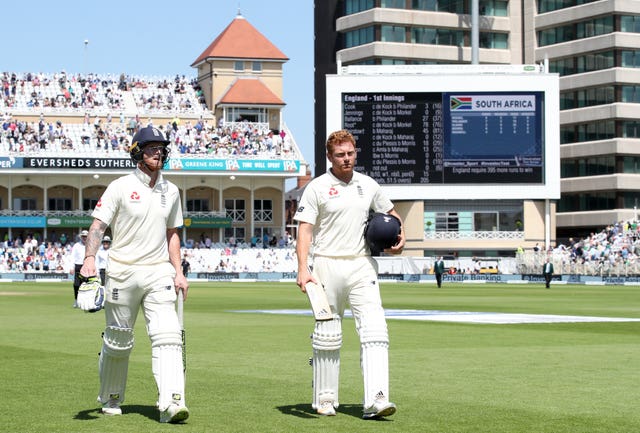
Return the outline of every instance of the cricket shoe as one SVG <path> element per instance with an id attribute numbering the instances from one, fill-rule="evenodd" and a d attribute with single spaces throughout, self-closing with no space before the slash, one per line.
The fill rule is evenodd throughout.
<path id="1" fill-rule="evenodd" d="M 110 399 L 108 402 L 103 404 L 101 410 L 103 414 L 111 416 L 116 415 L 122 415 L 122 411 L 119 404 L 119 401 L 114 399 Z"/>
<path id="2" fill-rule="evenodd" d="M 184 406 L 180 406 L 174 403 L 170 405 L 164 410 L 160 412 L 160 423 L 179 423 L 186 420 L 189 416 L 189 410 Z"/>
<path id="3" fill-rule="evenodd" d="M 327 400 L 321 402 L 319 408 L 318 406 L 317 412 L 319 415 L 326 416 L 335 416 L 336 414 L 335 408 L 333 404 L 333 401 Z"/>
<path id="4" fill-rule="evenodd" d="M 365 409 L 363 415 L 363 419 L 367 420 L 370 419 L 379 419 L 393 415 L 397 409 L 395 404 L 387 401 L 377 401 L 370 407 Z"/>

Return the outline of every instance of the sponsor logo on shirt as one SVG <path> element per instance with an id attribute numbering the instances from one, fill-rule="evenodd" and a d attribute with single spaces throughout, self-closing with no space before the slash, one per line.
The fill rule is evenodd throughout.
<path id="1" fill-rule="evenodd" d="M 139 202 L 140 200 L 140 194 L 135 191 L 133 191 L 130 196 L 131 203 L 132 202 Z"/>
<path id="2" fill-rule="evenodd" d="M 328 193 L 330 197 L 334 197 L 338 195 L 339 194 L 338 190 L 334 187 L 331 187 Z"/>

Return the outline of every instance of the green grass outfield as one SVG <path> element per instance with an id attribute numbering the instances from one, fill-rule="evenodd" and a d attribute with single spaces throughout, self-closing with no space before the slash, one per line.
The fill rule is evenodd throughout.
<path id="1" fill-rule="evenodd" d="M 150 346 L 141 316 L 136 327 L 137 344 L 131 356 L 128 387 L 122 417 L 104 417 L 98 413 L 95 399 L 98 391 L 97 360 L 104 323 L 103 313 L 88 314 L 72 308 L 72 286 L 68 283 L 0 283 L 0 432 L 80 432 L 249 432 L 486 432 L 491 433 L 640 432 L 640 322 L 489 325 L 396 320 L 389 320 L 391 396 L 399 411 L 385 422 L 361 420 L 362 381 L 359 366 L 359 349 L 352 319 L 345 319 L 339 408 L 337 417 L 319 418 L 311 409 L 310 335 L 313 325 L 312 317 L 274 314 L 238 313 L 233 310 L 308 308 L 306 298 L 293 283 L 193 283 L 185 307 L 188 361 L 187 378 L 187 403 L 192 414 L 185 425 L 162 425 L 157 422 L 156 391 L 151 372 Z M 555 285 L 548 291 L 541 285 L 478 284 L 445 284 L 441 290 L 427 284 L 391 283 L 381 286 L 386 308 L 574 315 L 640 318 L 640 287 Z"/>

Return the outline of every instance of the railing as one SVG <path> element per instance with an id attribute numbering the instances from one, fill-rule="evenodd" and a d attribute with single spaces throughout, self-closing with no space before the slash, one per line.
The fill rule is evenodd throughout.
<path id="1" fill-rule="evenodd" d="M 0 210 L 0 216 L 8 216 L 12 217 L 21 216 L 46 217 L 74 217 L 91 216 L 93 210 L 83 210 L 63 211 L 51 210 L 47 211 L 39 210 L 8 210 Z M 203 218 L 210 217 L 220 217 L 224 218 L 228 214 L 226 210 L 220 211 L 210 211 L 206 212 L 186 211 L 184 213 L 184 217 L 190 217 L 188 218 L 199 217 Z"/>
<path id="2" fill-rule="evenodd" d="M 518 231 L 465 231 L 461 232 L 451 231 L 432 231 L 425 231 L 424 236 L 426 240 L 524 240 L 524 232 Z"/>
<path id="3" fill-rule="evenodd" d="M 269 222 L 273 221 L 273 214 L 272 210 L 254 210 L 253 215 L 254 221 L 257 222 Z"/>
<path id="4" fill-rule="evenodd" d="M 71 216 L 75 217 L 84 216 L 90 216 L 93 210 L 86 210 L 88 211 L 81 210 L 65 211 L 51 210 L 47 211 L 41 210 L 8 210 L 0 210 L 0 216 L 35 216 L 54 217 Z"/>
<path id="5" fill-rule="evenodd" d="M 246 214 L 245 210 L 226 210 L 225 212 L 225 216 L 232 219 L 232 221 L 237 222 L 244 222 L 245 220 L 245 214 Z"/>

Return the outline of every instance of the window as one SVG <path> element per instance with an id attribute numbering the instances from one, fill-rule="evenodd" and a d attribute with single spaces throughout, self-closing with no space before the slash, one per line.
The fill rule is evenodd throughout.
<path id="1" fill-rule="evenodd" d="M 634 121 L 622 121 L 623 137 L 626 138 L 640 138 L 640 122 Z"/>
<path id="2" fill-rule="evenodd" d="M 189 212 L 210 212 L 209 203 L 209 199 L 190 199 L 186 201 L 186 210 Z"/>
<path id="3" fill-rule="evenodd" d="M 381 28 L 381 42 L 406 42 L 406 31 L 404 26 L 400 26 L 382 25 Z"/>
<path id="4" fill-rule="evenodd" d="M 239 72 L 243 72 L 244 70 L 244 61 L 235 61 L 234 64 L 234 71 Z"/>
<path id="5" fill-rule="evenodd" d="M 99 199 L 91 198 L 84 198 L 83 201 L 83 208 L 81 208 L 85 211 L 93 210 L 97 204 L 98 200 Z"/>
<path id="6" fill-rule="evenodd" d="M 628 85 L 630 86 L 622 86 L 622 90 L 621 93 L 622 97 L 621 102 L 640 103 L 640 86 L 634 86 Z"/>
<path id="7" fill-rule="evenodd" d="M 639 157 L 629 156 L 624 156 L 623 159 L 623 172 L 626 173 L 630 173 L 639 174 L 640 172 L 640 159 Z"/>
<path id="8" fill-rule="evenodd" d="M 374 8 L 374 0 L 345 0 L 345 11 L 346 15 L 354 14 L 355 13 Z"/>
<path id="9" fill-rule="evenodd" d="M 497 212 L 476 212 L 474 215 L 474 227 L 475 231 L 493 231 L 497 230 L 498 224 Z"/>
<path id="10" fill-rule="evenodd" d="M 611 33 L 614 31 L 614 19 L 613 15 L 596 18 L 565 25 L 545 29 L 538 32 L 538 37 L 539 45 L 542 46 L 571 41 Z"/>
<path id="11" fill-rule="evenodd" d="M 614 56 L 614 51 L 606 51 L 602 52 L 590 53 L 583 56 L 572 57 L 551 61 L 549 65 L 550 72 L 556 72 L 563 76 L 610 68 L 614 67 L 615 63 Z M 622 63 L 624 63 L 624 53 Z"/>
<path id="12" fill-rule="evenodd" d="M 226 111 L 225 121 L 229 123 L 240 122 L 246 121 L 254 123 L 268 123 L 268 116 L 266 108 L 233 107 L 229 107 Z"/>
<path id="13" fill-rule="evenodd" d="M 505 33 L 493 33 L 481 32 L 479 35 L 479 40 L 480 48 L 499 49 L 508 49 L 508 35 Z"/>
<path id="14" fill-rule="evenodd" d="M 562 196 L 558 203 L 558 211 L 561 212 L 585 211 L 602 210 L 607 210 L 616 208 L 615 203 L 616 201 L 614 192 L 593 192 L 588 194 L 567 194 Z"/>
<path id="15" fill-rule="evenodd" d="M 366 44 L 369 43 L 374 42 L 374 27 L 372 26 L 359 29 L 348 32 L 345 35 L 345 48 L 348 48 Z"/>
<path id="16" fill-rule="evenodd" d="M 272 200 L 262 200 L 258 199 L 254 201 L 253 217 L 255 222 L 272 222 L 273 220 Z"/>
<path id="17" fill-rule="evenodd" d="M 443 12 L 447 12 L 459 14 L 463 14 L 469 12 L 465 10 L 465 0 L 438 0 L 438 6 L 437 11 Z"/>
<path id="18" fill-rule="evenodd" d="M 435 11 L 437 10 L 437 0 L 412 0 L 412 9 L 416 10 Z"/>
<path id="19" fill-rule="evenodd" d="M 480 14 L 486 16 L 508 16 L 508 2 L 501 0 L 480 0 L 479 4 L 480 8 Z"/>
<path id="20" fill-rule="evenodd" d="M 380 5 L 381 8 L 405 9 L 405 0 L 381 0 Z"/>
<path id="21" fill-rule="evenodd" d="M 441 232 L 452 231 L 457 232 L 459 226 L 458 215 L 457 213 L 439 212 L 436 215 L 436 231 Z"/>
<path id="22" fill-rule="evenodd" d="M 226 217 L 231 219 L 235 222 L 244 222 L 246 219 L 246 214 L 245 201 L 242 199 L 225 199 L 225 205 Z"/>
<path id="23" fill-rule="evenodd" d="M 640 33 L 640 16 L 620 16 L 620 31 L 623 32 L 636 33 Z"/>
<path id="24" fill-rule="evenodd" d="M 640 50 L 623 50 L 621 53 L 621 66 L 623 67 L 636 68 L 640 68 Z"/>
<path id="25" fill-rule="evenodd" d="M 523 222 L 523 215 L 521 211 L 504 211 L 498 213 L 498 231 L 513 231 L 518 230 L 518 231 L 523 229 L 522 220 Z"/>
<path id="26" fill-rule="evenodd" d="M 230 238 L 233 237 L 235 238 L 236 242 L 245 242 L 245 229 L 242 227 L 226 227 L 224 230 L 224 239 L 226 244 Z"/>
<path id="27" fill-rule="evenodd" d="M 411 28 L 411 42 L 421 44 L 437 44 L 437 36 L 436 29 L 430 28 Z"/>
<path id="28" fill-rule="evenodd" d="M 566 8 L 573 7 L 579 5 L 590 3 L 597 0 L 542 0 L 538 2 L 538 13 L 543 13 Z"/>
<path id="29" fill-rule="evenodd" d="M 252 64 L 252 71 L 256 73 L 261 73 L 262 71 L 262 62 L 258 61 L 253 61 Z"/>
<path id="30" fill-rule="evenodd" d="M 265 236 L 270 240 L 272 236 L 271 234 L 271 230 L 269 228 L 261 227 L 258 227 L 254 228 L 254 237 L 258 239 L 258 244 L 264 243 L 265 237 Z M 264 247 L 268 247 L 268 240 L 267 243 Z"/>
<path id="31" fill-rule="evenodd" d="M 13 210 L 18 211 L 22 210 L 27 211 L 36 210 L 36 200 L 33 198 L 13 198 Z"/>
<path id="32" fill-rule="evenodd" d="M 72 203 L 71 199 L 65 198 L 49 198 L 48 203 L 48 210 L 57 211 L 68 211 L 72 210 Z"/>

